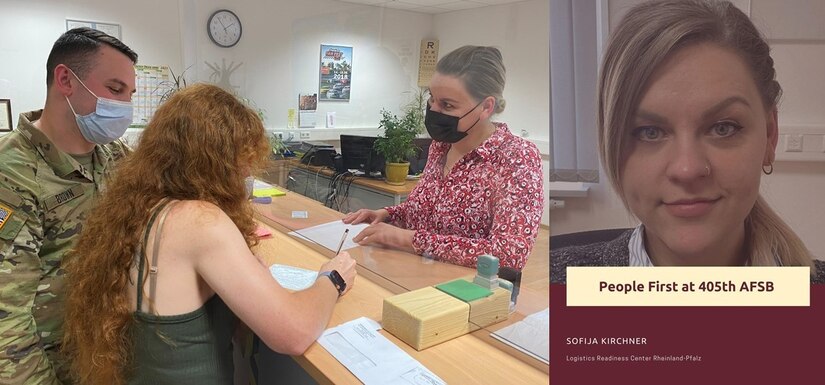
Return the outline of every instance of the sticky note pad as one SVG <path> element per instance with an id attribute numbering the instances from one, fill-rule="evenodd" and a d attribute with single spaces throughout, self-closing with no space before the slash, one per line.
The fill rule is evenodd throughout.
<path id="1" fill-rule="evenodd" d="M 253 189 L 253 197 L 261 197 L 280 196 L 284 196 L 286 193 L 274 187 L 268 187 L 270 188 Z"/>
<path id="2" fill-rule="evenodd" d="M 268 237 L 272 235 L 272 232 L 268 229 L 262 226 L 258 226 L 255 231 L 255 235 L 259 238 L 264 238 Z"/>
<path id="3" fill-rule="evenodd" d="M 469 302 L 492 295 L 492 291 L 462 279 L 456 280 L 434 286 L 437 289 L 456 298 L 465 302 Z"/>

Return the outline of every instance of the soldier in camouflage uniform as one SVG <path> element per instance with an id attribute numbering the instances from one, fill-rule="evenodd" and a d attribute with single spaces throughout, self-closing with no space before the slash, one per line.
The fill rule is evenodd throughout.
<path id="1" fill-rule="evenodd" d="M 132 115 L 131 96 L 135 91 L 135 72 L 136 54 L 116 38 L 88 28 L 78 28 L 66 32 L 56 41 L 47 61 L 47 97 L 44 109 L 20 114 L 16 130 L 0 138 L 0 384 L 69 384 L 67 363 L 59 356 L 58 349 L 62 335 L 64 291 L 62 257 L 72 246 L 94 201 L 103 189 L 103 181 L 116 161 L 128 153 L 129 149 L 119 138 L 130 124 Z"/>

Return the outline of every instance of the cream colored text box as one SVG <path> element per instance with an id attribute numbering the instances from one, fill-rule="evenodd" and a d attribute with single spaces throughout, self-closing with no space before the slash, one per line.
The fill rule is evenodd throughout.
<path id="1" fill-rule="evenodd" d="M 567 306 L 810 306 L 810 269 L 806 267 L 567 267 Z"/>

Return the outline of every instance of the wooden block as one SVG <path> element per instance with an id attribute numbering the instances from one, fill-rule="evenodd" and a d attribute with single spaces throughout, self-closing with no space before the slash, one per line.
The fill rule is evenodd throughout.
<path id="1" fill-rule="evenodd" d="M 383 303 L 382 320 L 383 328 L 417 350 L 421 350 L 470 332 L 470 326 L 468 322 L 470 314 L 470 305 L 432 287 L 426 287 L 421 289 L 385 298 Z M 484 315 L 492 313 L 484 311 Z"/>
<path id="2" fill-rule="evenodd" d="M 497 287 L 490 296 L 469 302 L 470 308 L 469 320 L 470 326 L 470 331 L 474 331 L 479 329 L 504 320 L 508 318 L 511 292 L 505 289 Z"/>

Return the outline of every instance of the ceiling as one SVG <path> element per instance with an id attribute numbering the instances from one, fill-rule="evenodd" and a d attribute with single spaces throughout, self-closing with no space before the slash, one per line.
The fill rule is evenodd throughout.
<path id="1" fill-rule="evenodd" d="M 344 2 L 405 10 L 431 14 L 436 14 L 468 9 L 519 2 L 525 0 L 337 0 Z"/>

